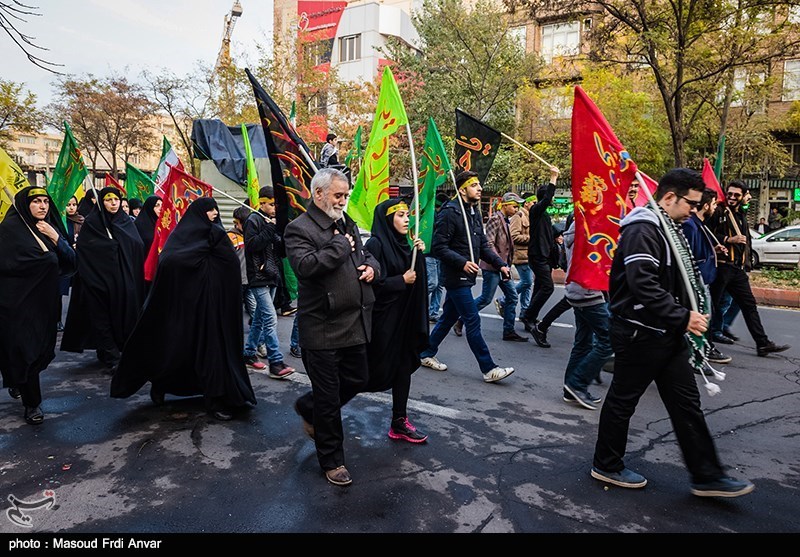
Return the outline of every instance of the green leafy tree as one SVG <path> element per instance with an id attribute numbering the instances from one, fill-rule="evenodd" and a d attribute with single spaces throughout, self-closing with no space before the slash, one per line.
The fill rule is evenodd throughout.
<path id="1" fill-rule="evenodd" d="M 21 132 L 33 133 L 38 131 L 43 123 L 43 115 L 36 107 L 36 95 L 30 91 L 26 91 L 23 84 L 0 79 L 0 147 L 6 147 L 13 136 Z"/>

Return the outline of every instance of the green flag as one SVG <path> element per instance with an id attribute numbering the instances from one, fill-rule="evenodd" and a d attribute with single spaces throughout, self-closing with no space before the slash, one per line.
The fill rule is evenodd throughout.
<path id="1" fill-rule="evenodd" d="M 148 174 L 129 163 L 126 163 L 126 175 L 125 186 L 129 199 L 138 199 L 143 201 L 149 196 L 153 195 L 155 190 L 155 183 Z"/>
<path id="2" fill-rule="evenodd" d="M 290 110 L 289 121 L 292 127 L 296 128 L 296 105 L 295 101 L 292 101 L 291 109 Z"/>
<path id="3" fill-rule="evenodd" d="M 418 180 L 417 194 L 419 201 L 419 237 L 423 239 L 426 247 L 426 253 L 430 252 L 435 214 L 435 198 L 437 189 L 448 180 L 448 176 L 451 170 L 451 165 L 440 135 L 433 119 L 429 118 L 425 141 L 420 163 L 420 169 Z M 409 231 L 414 230 L 415 223 L 417 216 L 413 206 L 409 216 Z"/>
<path id="4" fill-rule="evenodd" d="M 260 188 L 258 176 L 246 126 L 247 125 L 243 124 L 241 126 L 244 145 L 245 149 L 247 169 L 247 192 L 251 207 L 256 210 L 259 208 L 259 192 Z"/>
<path id="5" fill-rule="evenodd" d="M 362 152 L 362 147 L 361 143 L 362 139 L 362 126 L 358 126 L 353 143 L 353 145 L 347 154 L 344 160 L 344 165 L 349 167 L 354 157 L 358 160 L 361 160 Z"/>
<path id="6" fill-rule="evenodd" d="M 65 218 L 65 209 L 68 202 L 82 184 L 88 173 L 76 141 L 67 122 L 64 121 L 65 134 L 60 153 L 48 186 L 48 191 L 59 213 Z"/>
<path id="7" fill-rule="evenodd" d="M 371 230 L 375 205 L 389 198 L 389 165 L 388 146 L 390 136 L 400 127 L 408 123 L 406 112 L 391 70 L 387 65 L 383 73 L 381 87 L 372 128 L 361 167 L 347 207 L 347 212 L 359 226 L 367 230 Z"/>
<path id="8" fill-rule="evenodd" d="M 719 145 L 717 155 L 714 166 L 714 173 L 716 176 L 717 180 L 721 182 L 721 174 L 723 166 L 724 149 L 725 147 L 726 137 L 727 136 L 723 135 L 719 142 Z"/>

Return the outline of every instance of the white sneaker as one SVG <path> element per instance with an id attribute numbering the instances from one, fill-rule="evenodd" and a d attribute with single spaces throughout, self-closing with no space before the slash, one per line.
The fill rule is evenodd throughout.
<path id="1" fill-rule="evenodd" d="M 257 347 L 257 353 L 259 357 L 266 358 L 267 356 L 267 349 L 265 344 L 262 344 Z"/>
<path id="2" fill-rule="evenodd" d="M 434 356 L 430 357 L 422 358 L 420 362 L 422 366 L 430 368 L 437 371 L 444 371 L 447 369 L 447 365 L 441 362 Z"/>
<path id="3" fill-rule="evenodd" d="M 484 375 L 484 381 L 489 383 L 496 382 L 500 381 L 510 375 L 514 372 L 514 368 L 508 367 L 509 368 L 498 367 L 500 366 L 494 368 Z"/>

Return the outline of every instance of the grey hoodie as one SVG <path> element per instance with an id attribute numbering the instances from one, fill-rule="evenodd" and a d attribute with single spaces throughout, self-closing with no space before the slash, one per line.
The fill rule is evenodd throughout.
<path id="1" fill-rule="evenodd" d="M 565 284 L 566 297 L 570 304 L 575 307 L 587 307 L 600 304 L 607 301 L 605 292 L 598 290 L 587 289 L 575 282 L 569 282 Z M 573 220 L 569 227 L 564 233 L 564 242 L 566 247 L 567 265 L 568 273 L 572 260 L 572 256 L 575 238 L 575 221 Z"/>

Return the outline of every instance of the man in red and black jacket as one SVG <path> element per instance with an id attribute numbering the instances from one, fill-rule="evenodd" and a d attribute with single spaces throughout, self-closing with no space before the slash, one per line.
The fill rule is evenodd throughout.
<path id="1" fill-rule="evenodd" d="M 721 244 L 728 249 L 727 255 L 719 258 L 718 263 L 717 276 L 711 287 L 712 306 L 715 312 L 714 321 L 721 321 L 721 316 L 715 314 L 720 306 L 723 294 L 726 290 L 739 306 L 748 329 L 755 342 L 758 356 L 766 356 L 771 353 L 786 351 L 790 345 L 778 345 L 769 339 L 762 324 L 747 273 L 750 267 L 751 238 L 745 212 L 742 207 L 745 196 L 750 196 L 747 187 L 741 180 L 733 180 L 728 186 L 726 191 L 727 207 L 720 206 L 714 216 L 710 219 L 709 226 Z"/>

